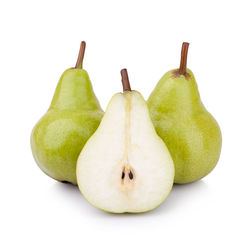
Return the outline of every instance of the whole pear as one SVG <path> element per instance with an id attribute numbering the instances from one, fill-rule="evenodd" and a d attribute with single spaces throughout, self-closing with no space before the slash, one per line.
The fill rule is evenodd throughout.
<path id="1" fill-rule="evenodd" d="M 160 80 L 148 99 L 148 104 L 152 120 L 159 136 L 163 139 L 169 150 L 173 159 L 175 167 L 175 183 L 183 184 L 195 181 L 201 179 L 213 170 L 219 159 L 222 143 L 222 138 L 220 129 L 218 124 L 211 114 L 208 112 L 201 101 L 197 85 L 193 74 L 190 69 L 186 69 L 187 59 L 188 43 L 183 43 L 181 57 L 180 68 L 167 72 Z"/>
<path id="2" fill-rule="evenodd" d="M 46 113 L 35 126 L 31 135 L 31 147 L 34 158 L 41 170 L 49 176 L 61 182 L 69 182 L 73 184 L 77 184 L 76 175 L 76 164 L 78 156 L 87 140 L 95 131 L 99 125 L 103 115 L 103 112 L 95 95 L 87 72 L 81 68 L 85 50 L 85 42 L 82 42 L 80 48 L 77 62 L 75 68 L 68 69 L 62 74 L 55 91 L 50 107 Z"/>

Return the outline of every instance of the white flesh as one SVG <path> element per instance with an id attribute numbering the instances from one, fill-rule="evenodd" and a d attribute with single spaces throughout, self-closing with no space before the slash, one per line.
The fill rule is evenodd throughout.
<path id="1" fill-rule="evenodd" d="M 83 195 L 92 205 L 103 210 L 116 213 L 131 212 L 144 212 L 153 209 L 162 203 L 168 195 L 172 187 L 174 178 L 174 166 L 170 155 L 164 143 L 156 133 L 149 115 L 147 106 L 142 96 L 136 90 L 123 93 L 119 93 L 113 96 L 107 108 L 106 112 L 100 125 L 96 132 L 88 141 L 82 151 L 78 159 L 77 166 L 77 175 L 78 185 Z M 129 178 L 130 170 L 133 175 L 133 179 Z M 124 177 L 122 180 L 122 172 L 124 172 Z"/>

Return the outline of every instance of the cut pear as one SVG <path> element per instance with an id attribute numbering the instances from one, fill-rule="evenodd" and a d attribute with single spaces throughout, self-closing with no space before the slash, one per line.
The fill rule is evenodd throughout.
<path id="1" fill-rule="evenodd" d="M 129 91 L 124 83 L 124 93 L 115 94 L 110 101 L 105 114 L 101 123 L 94 135 L 89 139 L 79 156 L 77 164 L 77 179 L 79 188 L 84 196 L 93 206 L 109 212 L 117 213 L 132 212 L 136 213 L 151 210 L 159 205 L 165 200 L 172 188 L 174 177 L 174 167 L 172 159 L 168 150 L 164 143 L 156 133 L 150 118 L 146 103 L 140 93 L 136 91 Z M 126 75 L 123 74 L 123 82 Z M 125 81 L 128 83 L 128 77 Z"/>

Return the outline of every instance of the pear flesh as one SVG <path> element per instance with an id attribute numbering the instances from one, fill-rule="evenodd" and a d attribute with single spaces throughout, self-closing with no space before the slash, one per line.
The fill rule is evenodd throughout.
<path id="1" fill-rule="evenodd" d="M 77 178 L 79 188 L 84 196 L 93 206 L 106 211 L 116 213 L 122 213 L 126 212 L 135 213 L 148 211 L 160 205 L 167 197 L 173 185 L 174 173 L 174 167 L 172 159 L 168 150 L 164 143 L 156 133 L 150 118 L 146 103 L 140 93 L 136 91 L 126 91 L 122 93 L 115 94 L 112 98 L 100 125 L 95 133 L 88 141 L 82 151 L 78 159 L 77 166 Z"/>

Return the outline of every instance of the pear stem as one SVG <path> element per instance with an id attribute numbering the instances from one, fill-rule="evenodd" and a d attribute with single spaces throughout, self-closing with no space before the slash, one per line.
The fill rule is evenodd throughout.
<path id="1" fill-rule="evenodd" d="M 77 61 L 75 67 L 75 69 L 82 69 L 82 65 L 85 51 L 86 45 L 85 41 L 82 41 L 80 45 L 80 49 L 78 55 Z"/>
<path id="2" fill-rule="evenodd" d="M 131 89 L 129 80 L 128 76 L 127 69 L 123 69 L 121 70 L 122 82 L 123 88 L 123 92 L 127 91 L 131 91 Z"/>
<path id="3" fill-rule="evenodd" d="M 187 64 L 187 57 L 189 45 L 189 43 L 185 42 L 184 41 L 182 45 L 181 58 L 179 70 L 179 74 L 184 75 L 186 74 Z"/>

